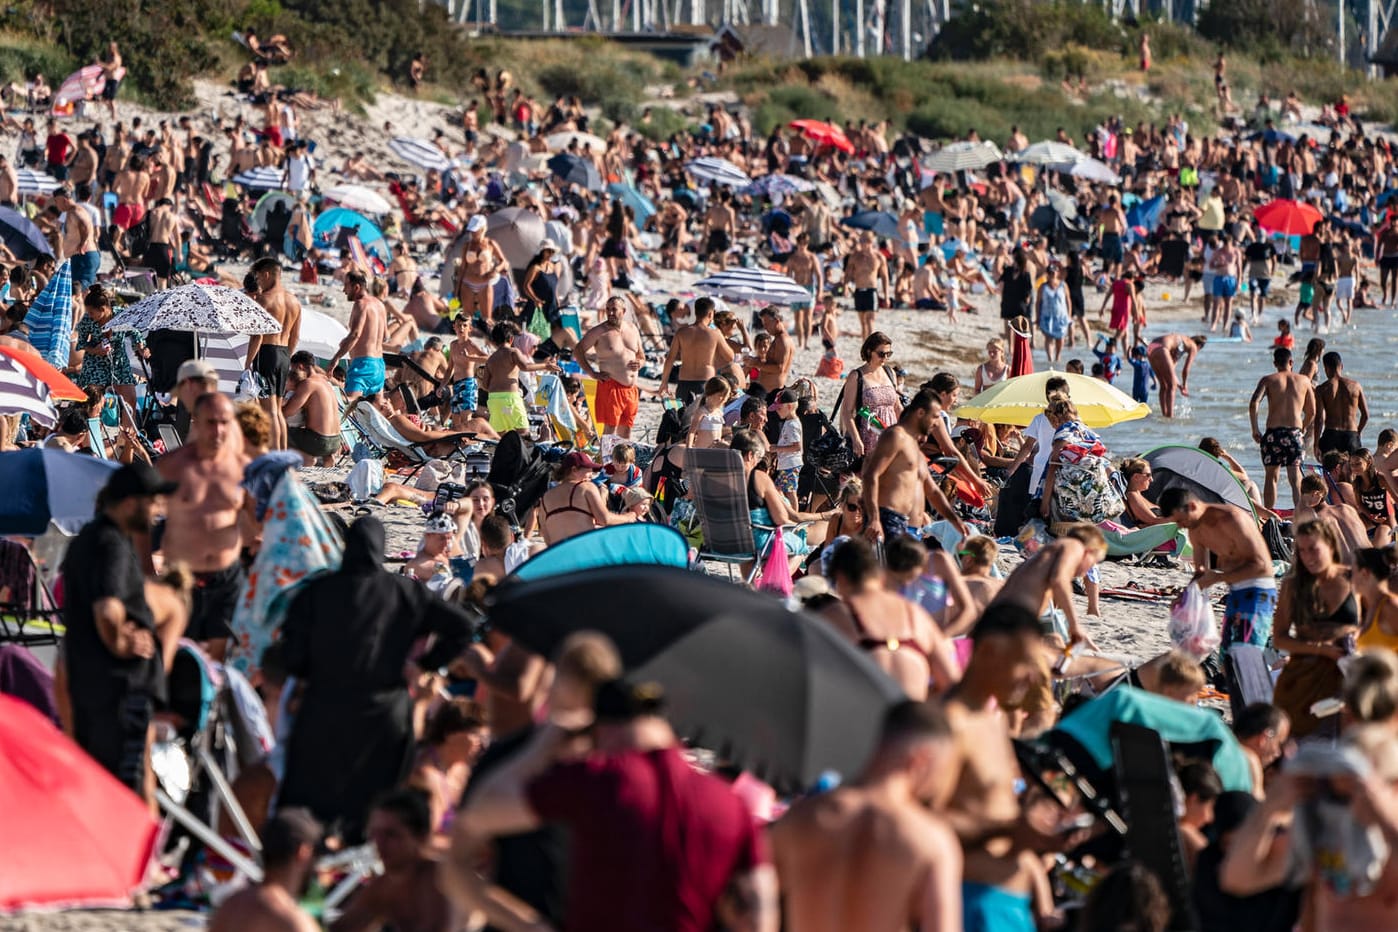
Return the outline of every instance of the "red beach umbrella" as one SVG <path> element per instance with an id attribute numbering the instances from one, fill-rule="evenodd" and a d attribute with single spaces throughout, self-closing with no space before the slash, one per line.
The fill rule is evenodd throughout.
<path id="1" fill-rule="evenodd" d="M 848 153 L 854 153 L 854 147 L 841 128 L 833 124 L 816 120 L 803 119 L 792 121 L 789 126 L 799 130 L 807 136 L 822 145 L 829 145 Z"/>
<path id="2" fill-rule="evenodd" d="M 1288 199 L 1276 199 L 1255 210 L 1254 215 L 1261 226 L 1265 231 L 1292 236 L 1302 236 L 1312 232 L 1316 224 L 1323 219 L 1322 214 L 1315 208 L 1308 204 Z"/>
<path id="3" fill-rule="evenodd" d="M 132 893 L 139 888 L 154 845 L 157 825 L 143 801 L 100 766 L 32 706 L 8 695 L 0 695 L 0 842 L 0 913 L 26 907 L 128 905 Z"/>

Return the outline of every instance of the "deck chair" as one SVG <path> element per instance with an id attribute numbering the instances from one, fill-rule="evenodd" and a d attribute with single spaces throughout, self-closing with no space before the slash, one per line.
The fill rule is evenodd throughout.
<path id="1" fill-rule="evenodd" d="M 29 647 L 58 644 L 64 632 L 56 599 L 42 576 L 31 552 L 24 544 L 11 540 L 0 539 L 0 643 L 7 642 Z"/>
<path id="2" fill-rule="evenodd" d="M 1140 725 L 1117 721 L 1112 727 L 1111 733 L 1118 802 L 1127 826 L 1125 837 L 1126 853 L 1154 872 L 1164 888 L 1173 908 L 1169 929 L 1182 931 L 1200 928 L 1193 904 L 1191 877 L 1183 855 L 1174 808 L 1175 797 L 1171 781 L 1172 770 L 1169 751 L 1158 732 Z"/>
<path id="3" fill-rule="evenodd" d="M 1224 657 L 1224 665 L 1230 704 L 1235 719 L 1246 706 L 1256 703 L 1271 703 L 1273 696 L 1273 680 L 1263 649 L 1255 645 L 1239 643 L 1229 646 Z"/>
<path id="4" fill-rule="evenodd" d="M 780 544 L 781 538 L 777 528 L 753 525 L 747 499 L 746 482 L 740 453 L 727 447 L 686 450 L 684 474 L 690 485 L 704 538 L 698 559 L 723 563 L 728 569 L 730 579 L 734 577 L 734 566 L 750 562 L 752 566 L 743 578 L 745 583 L 752 584 L 760 572 L 771 547 Z M 770 531 L 766 546 L 758 550 L 754 530 Z"/>
<path id="5" fill-rule="evenodd" d="M 371 405 L 363 404 L 346 411 L 346 418 L 370 445 L 386 453 L 396 450 L 408 459 L 410 465 L 409 478 L 416 475 L 429 461 L 441 459 L 458 462 L 465 462 L 469 453 L 480 448 L 473 433 L 462 433 L 450 435 L 424 444 L 414 443 L 404 438 L 380 412 Z M 450 443 L 453 449 L 445 456 L 435 456 L 427 452 L 426 447 Z"/>

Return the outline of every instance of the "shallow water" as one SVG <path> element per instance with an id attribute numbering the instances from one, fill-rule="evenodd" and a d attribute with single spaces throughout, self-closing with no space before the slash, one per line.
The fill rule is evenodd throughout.
<path id="1" fill-rule="evenodd" d="M 1198 356 L 1190 376 L 1191 394 L 1182 407 L 1177 399 L 1176 417 L 1169 422 L 1156 415 L 1108 429 L 1103 435 L 1114 456 L 1125 456 L 1166 443 L 1196 444 L 1203 436 L 1215 436 L 1262 487 L 1263 474 L 1258 447 L 1251 437 L 1247 405 L 1258 380 L 1271 372 L 1271 344 L 1277 333 L 1276 321 L 1293 313 L 1290 309 L 1268 308 L 1250 343 L 1208 343 Z M 1368 449 L 1374 448 L 1380 430 L 1398 425 L 1398 308 L 1356 310 L 1350 325 L 1335 324 L 1329 334 L 1323 334 L 1327 347 L 1342 354 L 1345 375 L 1361 382 L 1368 400 L 1370 420 L 1361 438 Z M 1200 331 L 1182 322 L 1149 328 L 1146 340 L 1167 332 L 1195 333 Z M 1297 368 L 1308 340 L 1314 335 L 1305 324 L 1295 331 Z M 1284 474 L 1279 480 L 1278 505 L 1290 508 L 1291 498 Z M 1128 366 L 1116 384 L 1130 392 L 1131 374 Z M 1307 437 L 1307 463 L 1315 459 Z M 1265 407 L 1259 411 L 1259 424 L 1265 424 Z M 1158 412 L 1157 398 L 1152 393 L 1151 408 Z"/>

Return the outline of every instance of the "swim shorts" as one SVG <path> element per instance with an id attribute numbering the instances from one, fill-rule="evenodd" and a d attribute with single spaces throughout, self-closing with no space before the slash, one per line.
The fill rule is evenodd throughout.
<path id="1" fill-rule="evenodd" d="M 1352 300 L 1354 295 L 1355 283 L 1353 276 L 1345 276 L 1339 278 L 1336 283 L 1334 296 L 1338 300 Z"/>
<path id="2" fill-rule="evenodd" d="M 778 491 L 793 498 L 797 495 L 801 468 L 775 470 L 773 478 Z"/>
<path id="3" fill-rule="evenodd" d="M 594 417 L 598 424 L 615 427 L 632 427 L 635 423 L 639 407 L 639 388 L 633 385 L 629 386 L 611 379 L 605 378 L 598 380 L 595 401 Z"/>
<path id="4" fill-rule="evenodd" d="M 1332 429 L 1328 428 L 1322 432 L 1318 442 L 1319 449 L 1322 454 L 1332 451 L 1341 451 L 1347 453 L 1353 453 L 1362 448 L 1359 432 L 1355 431 Z"/>
<path id="5" fill-rule="evenodd" d="M 479 405 L 479 392 L 477 379 L 473 377 L 468 377 L 452 382 L 451 409 L 452 414 L 474 412 Z"/>
<path id="6" fill-rule="evenodd" d="M 487 397 L 487 404 L 490 426 L 501 434 L 514 430 L 527 432 L 528 426 L 527 413 L 522 396 L 516 391 L 511 392 L 491 392 Z"/>
<path id="7" fill-rule="evenodd" d="M 703 396 L 706 380 L 682 380 L 677 381 L 676 392 L 676 398 L 682 405 L 687 406 L 693 401 Z"/>
<path id="8" fill-rule="evenodd" d="M 255 372 L 262 377 L 271 392 L 272 397 L 281 398 L 285 395 L 290 365 L 290 354 L 287 346 L 265 344 L 260 347 L 252 367 Z"/>
<path id="9" fill-rule="evenodd" d="M 1270 288 L 1270 278 L 1251 278 L 1249 282 L 1250 289 L 1264 298 L 1268 296 Z"/>
<path id="10" fill-rule="evenodd" d="M 877 291 L 873 288 L 859 288 L 854 290 L 854 309 L 861 313 L 871 313 L 877 311 Z"/>
<path id="11" fill-rule="evenodd" d="M 1031 899 L 1028 895 L 1007 891 L 994 886 L 972 882 L 962 881 L 963 912 L 963 926 L 966 932 L 1033 932 L 1037 928 L 1031 905 Z"/>
<path id="12" fill-rule="evenodd" d="M 1122 240 L 1120 234 L 1113 232 L 1107 232 L 1102 235 L 1100 250 L 1103 261 L 1109 264 L 1120 263 L 1123 259 L 1123 253 Z"/>
<path id="13" fill-rule="evenodd" d="M 195 573 L 195 581 L 191 596 L 191 612 L 185 636 L 196 642 L 230 638 L 234 636 L 231 624 L 238 601 L 241 595 L 244 576 L 242 564 L 236 561 L 228 567 L 219 571 Z"/>
<path id="14" fill-rule="evenodd" d="M 316 458 L 336 455 L 340 451 L 342 444 L 342 438 L 338 435 L 324 435 L 303 427 L 288 427 L 288 444 L 291 448 Z"/>
<path id="15" fill-rule="evenodd" d="M 899 535 L 914 535 L 909 526 L 909 517 L 891 509 L 879 507 L 879 519 L 886 540 L 890 539 Z"/>
<path id="16" fill-rule="evenodd" d="M 1216 275 L 1213 282 L 1213 296 L 1220 298 L 1231 298 L 1235 296 L 1237 292 L 1237 280 L 1234 276 L 1228 275 Z"/>
<path id="17" fill-rule="evenodd" d="M 1275 427 L 1267 430 L 1264 434 L 1260 445 L 1261 457 L 1264 466 L 1289 466 L 1299 464 L 1302 460 L 1304 453 L 1302 429 L 1290 427 Z"/>
<path id="18" fill-rule="evenodd" d="M 1398 271 L 1398 255 L 1387 255 L 1380 258 L 1378 262 L 1381 270 L 1388 271 Z"/>
<path id="19" fill-rule="evenodd" d="M 1265 648 L 1271 642 L 1273 619 L 1278 597 L 1274 584 L 1271 588 L 1255 586 L 1237 587 L 1231 588 L 1225 600 L 1221 649 L 1226 651 L 1229 646 L 1236 644 L 1247 644 Z"/>
<path id="20" fill-rule="evenodd" d="M 113 213 L 113 223 L 122 230 L 129 230 L 140 223 L 146 214 L 144 205 L 136 203 L 119 204 Z"/>
<path id="21" fill-rule="evenodd" d="M 382 391 L 385 383 L 386 371 L 384 360 L 380 357 L 355 357 L 350 360 L 347 367 L 345 387 L 346 394 L 357 393 L 364 396 L 373 396 Z"/>

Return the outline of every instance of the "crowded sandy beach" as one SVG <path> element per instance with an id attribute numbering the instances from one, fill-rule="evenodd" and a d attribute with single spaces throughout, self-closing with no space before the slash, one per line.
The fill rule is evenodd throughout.
<path id="1" fill-rule="evenodd" d="M 0 483 L 0 849 L 0 929 L 527 929 L 1332 930 L 1389 928 L 1398 888 L 1398 637 L 1394 497 L 1398 492 L 1398 241 L 1390 138 L 1337 101 L 1232 100 L 1222 54 L 1214 67 L 1218 134 L 1194 133 L 1181 116 L 1131 126 L 1110 119 L 1082 137 L 926 140 L 861 120 L 796 120 L 761 137 L 731 94 L 687 97 L 693 128 L 659 143 L 568 98 L 536 101 L 503 72 L 482 72 L 456 107 L 385 93 L 361 115 L 268 78 L 283 52 L 274 37 L 250 46 L 234 87 L 196 82 L 197 109 L 163 114 L 124 100 L 119 47 L 70 80 L 29 88 L 0 149 Z"/>

